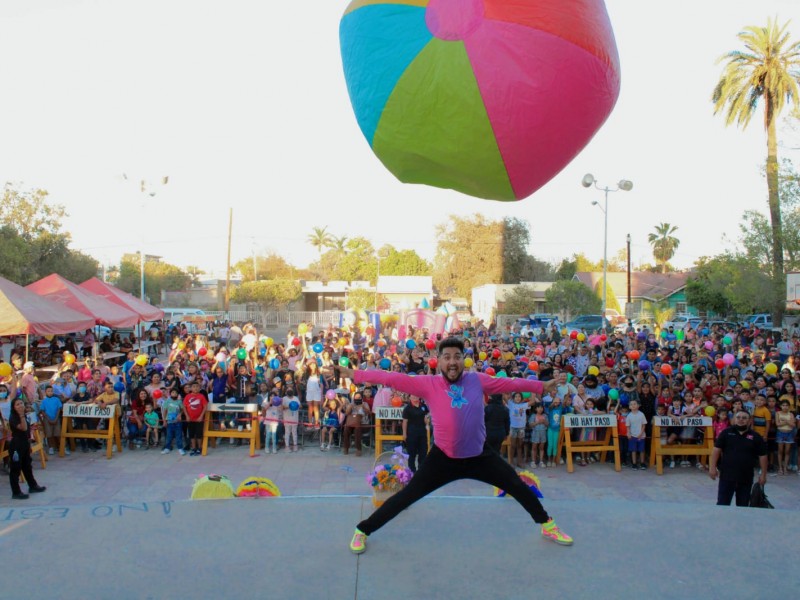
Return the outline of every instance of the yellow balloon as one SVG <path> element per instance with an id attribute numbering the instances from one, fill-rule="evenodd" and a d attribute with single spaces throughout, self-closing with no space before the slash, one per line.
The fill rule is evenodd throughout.
<path id="1" fill-rule="evenodd" d="M 186 345 L 185 342 L 182 341 L 178 343 L 178 349 L 181 350 L 185 349 Z"/>
<path id="2" fill-rule="evenodd" d="M 479 358 L 481 361 L 485 361 L 487 357 L 487 356 L 486 352 L 480 352 L 479 354 Z"/>
<path id="3" fill-rule="evenodd" d="M 709 417 L 713 417 L 716 413 L 715 407 L 711 406 L 707 406 L 704 410 L 705 415 Z"/>
<path id="4" fill-rule="evenodd" d="M 63 359 L 66 364 L 74 364 L 76 359 L 75 356 L 70 353 L 65 352 L 63 356 Z"/>
<path id="5" fill-rule="evenodd" d="M 274 344 L 274 340 L 270 337 L 266 337 L 264 341 L 266 347 L 269 347 L 273 345 Z"/>
<path id="6" fill-rule="evenodd" d="M 469 358 L 470 357 L 464 359 L 464 366 L 467 368 L 471 368 L 474 364 L 474 363 L 473 359 Z"/>
<path id="7" fill-rule="evenodd" d="M 48 341 L 52 341 L 54 337 L 54 335 L 50 334 L 52 335 L 46 335 L 45 338 Z"/>
<path id="8" fill-rule="evenodd" d="M 577 339 L 580 343 L 581 342 L 585 341 L 586 337 L 584 333 L 578 333 L 577 335 Z"/>
<path id="9" fill-rule="evenodd" d="M 768 363 L 765 367 L 765 372 L 769 375 L 774 375 L 777 373 L 778 369 L 777 365 L 773 363 Z"/>
<path id="10" fill-rule="evenodd" d="M 747 390 L 751 389 L 750 388 L 750 384 L 749 381 L 745 380 L 744 379 L 741 383 L 742 387 Z"/>
<path id="11" fill-rule="evenodd" d="M 568 332 L 566 328 L 563 328 L 561 331 L 561 335 L 564 336 L 566 336 Z"/>
<path id="12" fill-rule="evenodd" d="M 504 356 L 505 360 L 507 360 L 509 361 L 514 359 L 514 354 L 511 352 L 506 352 Z"/>
<path id="13" fill-rule="evenodd" d="M 135 363 L 139 365 L 140 366 L 146 366 L 148 363 L 148 356 L 143 354 L 139 354 L 135 359 Z"/>
<path id="14" fill-rule="evenodd" d="M 0 377 L 9 377 L 12 373 L 12 368 L 10 364 L 6 363 L 0 363 Z"/>
<path id="15" fill-rule="evenodd" d="M 346 346 L 347 342 L 346 338 L 341 338 L 338 340 L 338 344 L 341 348 L 342 347 Z"/>
<path id="16" fill-rule="evenodd" d="M 305 323 L 301 323 L 298 327 L 298 333 L 299 335 L 303 335 L 307 333 L 308 329 L 306 324 Z"/>
<path id="17" fill-rule="evenodd" d="M 598 367 L 594 366 L 590 366 L 587 371 L 589 375 L 591 375 L 595 376 L 599 375 L 599 371 Z"/>

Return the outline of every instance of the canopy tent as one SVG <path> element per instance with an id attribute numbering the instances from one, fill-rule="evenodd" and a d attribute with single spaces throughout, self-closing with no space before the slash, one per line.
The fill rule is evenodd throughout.
<path id="1" fill-rule="evenodd" d="M 94 277 L 80 284 L 79 287 L 98 295 L 117 305 L 130 310 L 137 314 L 142 321 L 154 321 L 163 319 L 164 315 L 163 311 L 121 290 Z"/>
<path id="2" fill-rule="evenodd" d="M 67 307 L 94 318 L 97 324 L 115 328 L 135 326 L 139 320 L 139 315 L 131 310 L 118 305 L 67 280 L 59 275 L 54 273 L 27 286 L 26 289 Z"/>

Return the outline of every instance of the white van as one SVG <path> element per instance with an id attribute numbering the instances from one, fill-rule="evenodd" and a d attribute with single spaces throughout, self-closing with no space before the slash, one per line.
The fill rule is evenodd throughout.
<path id="1" fill-rule="evenodd" d="M 173 323 L 181 322 L 186 315 L 195 315 L 204 316 L 205 312 L 203 310 L 194 308 L 161 308 L 164 312 L 164 320 L 167 322 L 175 322 Z"/>

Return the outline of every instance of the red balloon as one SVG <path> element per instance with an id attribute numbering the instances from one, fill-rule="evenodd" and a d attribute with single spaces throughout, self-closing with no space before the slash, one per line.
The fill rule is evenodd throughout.
<path id="1" fill-rule="evenodd" d="M 541 347 L 537 347 L 536 349 L 535 347 L 534 354 L 537 356 L 542 356 L 543 354 L 543 350 Z"/>
<path id="2" fill-rule="evenodd" d="M 640 354 L 637 350 L 633 350 L 628 353 L 628 355 L 630 359 L 635 361 L 639 359 L 640 358 Z"/>
<path id="3" fill-rule="evenodd" d="M 501 357 L 501 351 L 498 349 L 494 349 L 492 352 L 492 357 L 496 359 Z"/>
<path id="4" fill-rule="evenodd" d="M 519 358 L 519 362 L 525 364 L 529 363 L 529 359 L 530 360 L 527 356 L 523 356 Z"/>
<path id="5" fill-rule="evenodd" d="M 427 339 L 425 343 L 425 347 L 429 350 L 435 349 L 436 345 L 436 344 L 434 340 L 430 339 Z"/>
<path id="6" fill-rule="evenodd" d="M 159 399 L 163 397 L 163 392 L 160 390 L 162 389 L 158 389 L 154 390 L 152 395 L 154 399 L 158 400 Z"/>
<path id="7" fill-rule="evenodd" d="M 435 370 L 437 368 L 438 362 L 437 358 L 433 357 L 428 360 L 428 366 L 429 366 L 431 370 Z"/>
<path id="8" fill-rule="evenodd" d="M 600 340 L 603 342 L 606 342 L 607 340 L 607 335 L 603 334 L 600 336 Z"/>
<path id="9" fill-rule="evenodd" d="M 725 366 L 725 365 L 724 361 L 720 358 L 715 360 L 715 365 L 718 370 L 722 370 Z"/>
<path id="10" fill-rule="evenodd" d="M 201 356 L 206 356 L 207 352 L 207 348 L 205 347 L 201 347 L 198 351 L 198 355 Z"/>
<path id="11" fill-rule="evenodd" d="M 301 345 L 301 341 L 298 337 L 294 337 L 296 338 L 293 338 L 292 343 L 293 346 L 299 346 Z"/>
<path id="12" fill-rule="evenodd" d="M 672 374 L 672 367 L 668 364 L 663 364 L 661 367 L 661 373 L 666 376 L 668 376 Z"/>
<path id="13" fill-rule="evenodd" d="M 576 331 L 572 331 L 570 334 L 570 339 L 574 340 L 577 338 L 578 332 Z"/>
<path id="14" fill-rule="evenodd" d="M 402 398 L 398 396 L 394 396 L 391 400 L 391 405 L 394 407 L 399 407 L 403 406 L 403 402 Z"/>
<path id="15" fill-rule="evenodd" d="M 532 361 L 527 365 L 530 370 L 535 372 L 539 370 L 539 366 L 538 362 Z"/>
<path id="16" fill-rule="evenodd" d="M 492 367 L 490 367 L 486 369 L 485 372 L 487 375 L 493 376 L 497 373 L 496 372 Z"/>

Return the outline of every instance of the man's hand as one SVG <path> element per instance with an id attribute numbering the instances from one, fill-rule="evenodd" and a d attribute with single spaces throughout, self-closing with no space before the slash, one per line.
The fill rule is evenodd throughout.
<path id="1" fill-rule="evenodd" d="M 353 379 L 354 371 L 352 368 L 340 366 L 339 367 L 340 376 L 344 378 L 348 378 L 352 380 Z"/>
<path id="2" fill-rule="evenodd" d="M 711 466 L 709 469 L 708 473 L 709 477 L 713 480 L 716 480 L 718 473 L 716 466 Z"/>
<path id="3" fill-rule="evenodd" d="M 557 379 L 552 379 L 546 382 L 543 382 L 543 392 L 549 394 L 556 390 L 558 383 Z"/>
<path id="4" fill-rule="evenodd" d="M 761 472 L 758 479 L 758 483 L 763 487 L 767 484 L 767 479 L 766 472 Z"/>

